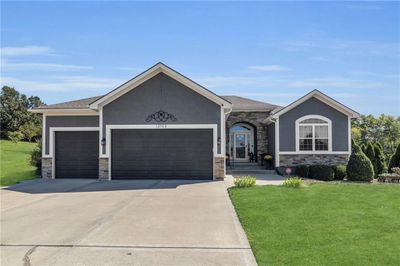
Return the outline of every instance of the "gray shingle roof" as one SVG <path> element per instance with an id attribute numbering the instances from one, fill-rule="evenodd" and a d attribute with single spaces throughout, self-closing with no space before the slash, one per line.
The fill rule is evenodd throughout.
<path id="1" fill-rule="evenodd" d="M 232 111 L 268 111 L 268 112 L 279 107 L 279 106 L 259 101 L 237 96 L 220 96 L 223 98 L 227 100 L 232 103 Z"/>
<path id="2" fill-rule="evenodd" d="M 279 107 L 279 106 L 246 98 L 241 97 L 237 96 L 220 96 L 231 103 L 233 108 L 232 111 L 266 111 L 268 112 L 274 109 Z M 89 104 L 97 100 L 103 96 L 97 96 L 88 98 L 71 101 L 60 103 L 50 105 L 46 105 L 38 107 L 37 109 L 89 109 Z"/>
<path id="3" fill-rule="evenodd" d="M 97 96 L 93 97 L 87 98 L 71 101 L 65 102 L 49 105 L 44 105 L 37 108 L 35 109 L 87 109 L 89 108 L 89 104 L 93 102 L 102 97 L 103 96 Z"/>

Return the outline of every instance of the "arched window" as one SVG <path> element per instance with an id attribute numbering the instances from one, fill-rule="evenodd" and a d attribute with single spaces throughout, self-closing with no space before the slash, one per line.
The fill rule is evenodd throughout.
<path id="1" fill-rule="evenodd" d="M 317 115 L 308 115 L 300 118 L 296 120 L 296 151 L 301 152 L 326 152 L 331 151 L 331 120 L 325 117 Z"/>

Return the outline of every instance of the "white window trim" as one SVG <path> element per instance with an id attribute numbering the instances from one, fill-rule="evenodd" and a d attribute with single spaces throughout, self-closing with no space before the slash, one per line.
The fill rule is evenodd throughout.
<path id="1" fill-rule="evenodd" d="M 317 115 L 307 115 L 297 119 L 295 122 L 296 128 L 295 127 L 296 149 L 296 153 L 300 154 L 323 154 L 332 153 L 332 123 L 330 119 L 323 116 Z M 324 121 L 327 122 L 328 130 L 328 150 L 320 151 L 316 151 L 315 148 L 315 137 L 314 133 L 315 129 L 315 125 L 319 125 L 314 123 L 306 124 L 299 124 L 303 121 L 307 119 L 319 119 Z M 301 126 L 313 126 L 313 135 L 312 142 L 313 150 L 311 151 L 304 151 L 300 150 L 300 141 L 299 137 L 300 137 L 299 131 L 300 133 L 299 127 Z M 323 125 L 327 125 L 325 124 L 320 124 Z"/>
<path id="2" fill-rule="evenodd" d="M 134 125 L 128 124 L 126 125 L 106 125 L 106 154 L 99 157 L 104 158 L 108 158 L 108 180 L 112 180 L 111 176 L 112 172 L 111 165 L 112 156 L 111 151 L 111 131 L 114 129 L 152 129 L 156 130 L 171 129 L 213 129 L 213 180 L 215 180 L 215 157 L 219 157 L 223 155 L 218 154 L 217 144 L 218 132 L 218 124 L 160 124 L 144 125 L 142 124 L 138 125 Z M 220 144 L 222 145 L 222 140 Z M 222 152 L 222 146 L 221 150 Z"/>
<path id="3" fill-rule="evenodd" d="M 50 127 L 49 130 L 49 155 L 43 156 L 45 158 L 51 158 L 52 160 L 52 179 L 55 179 L 55 132 L 62 131 L 99 131 L 99 127 Z"/>

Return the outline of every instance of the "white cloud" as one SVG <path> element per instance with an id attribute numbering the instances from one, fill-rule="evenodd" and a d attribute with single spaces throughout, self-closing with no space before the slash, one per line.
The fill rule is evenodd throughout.
<path id="1" fill-rule="evenodd" d="M 97 91 L 105 90 L 109 90 L 123 83 L 123 81 L 117 79 L 105 78 L 101 77 L 79 76 L 48 76 L 41 79 L 40 78 L 34 79 L 22 79 L 6 76 L 1 79 L 2 85 L 8 85 L 17 88 L 23 92 L 40 91 L 58 92 L 65 91 L 76 91 L 76 92 L 84 90 L 99 90 Z"/>
<path id="2" fill-rule="evenodd" d="M 255 71 L 272 72 L 282 71 L 286 71 L 291 70 L 288 68 L 283 66 L 277 65 L 252 65 L 254 66 L 249 66 L 248 69 Z"/>
<path id="3" fill-rule="evenodd" d="M 30 70 L 61 71 L 66 71 L 87 70 L 91 70 L 94 68 L 90 66 L 72 65 L 64 64 L 42 63 L 11 63 L 4 61 L 2 63 L 2 71 L 21 71 Z"/>
<path id="4" fill-rule="evenodd" d="M 48 55 L 53 53 L 53 49 L 49 47 L 45 46 L 35 46 L 30 46 L 10 47 L 2 47 L 0 48 L 1 56 L 4 57 L 15 57 L 19 56 L 36 55 Z"/>

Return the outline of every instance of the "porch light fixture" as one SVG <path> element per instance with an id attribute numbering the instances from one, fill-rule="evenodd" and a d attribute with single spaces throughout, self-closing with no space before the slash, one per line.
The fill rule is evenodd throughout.
<path id="1" fill-rule="evenodd" d="M 106 142 L 106 139 L 104 138 L 102 138 L 101 143 L 102 146 L 105 146 Z"/>

